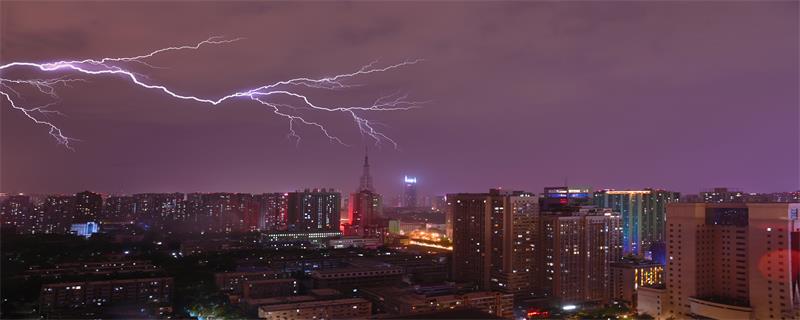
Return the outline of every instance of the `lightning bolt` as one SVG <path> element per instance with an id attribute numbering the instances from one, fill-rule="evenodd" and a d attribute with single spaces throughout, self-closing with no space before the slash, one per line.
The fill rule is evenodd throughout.
<path id="1" fill-rule="evenodd" d="M 146 59 L 174 51 L 197 50 L 204 46 L 230 44 L 244 38 L 225 39 L 219 36 L 215 36 L 194 44 L 161 48 L 142 55 L 127 57 L 74 60 L 66 60 L 45 63 L 27 62 L 13 62 L 0 65 L 0 72 L 14 68 L 29 68 L 44 72 L 66 71 L 87 76 L 116 75 L 137 86 L 159 92 L 171 98 L 216 106 L 233 99 L 248 99 L 264 106 L 275 115 L 287 119 L 289 132 L 287 137 L 299 144 L 301 138 L 296 129 L 297 125 L 307 126 L 317 130 L 331 141 L 347 146 L 345 142 L 333 133 L 321 122 L 309 120 L 299 110 L 345 114 L 353 120 L 361 135 L 373 140 L 376 145 L 387 141 L 397 148 L 397 142 L 376 128 L 381 124 L 365 118 L 365 114 L 376 112 L 405 111 L 418 108 L 427 102 L 409 100 L 408 95 L 396 93 L 380 97 L 371 104 L 362 106 L 333 106 L 320 103 L 308 95 L 292 89 L 305 87 L 313 89 L 342 90 L 359 86 L 349 82 L 355 78 L 372 74 L 387 72 L 419 63 L 421 59 L 404 61 L 399 63 L 378 67 L 376 60 L 355 71 L 321 78 L 302 77 L 266 84 L 250 89 L 233 92 L 217 98 L 204 97 L 180 93 L 164 85 L 153 82 L 150 78 L 129 68 L 127 64 L 134 63 L 151 68 L 162 68 L 148 63 Z M 79 140 L 65 135 L 61 128 L 48 119 L 49 115 L 64 115 L 60 112 L 48 109 L 61 101 L 56 91 L 58 87 L 68 87 L 77 82 L 89 82 L 84 78 L 64 77 L 48 79 L 16 79 L 0 77 L 0 93 L 14 110 L 18 110 L 35 123 L 46 127 L 53 138 L 60 144 L 73 151 L 70 142 Z M 38 106 L 23 106 L 20 100 L 25 100 L 18 89 L 23 87 L 31 88 L 43 96 L 49 98 L 51 102 Z M 291 104 L 275 102 L 276 97 L 283 97 L 295 102 Z"/>

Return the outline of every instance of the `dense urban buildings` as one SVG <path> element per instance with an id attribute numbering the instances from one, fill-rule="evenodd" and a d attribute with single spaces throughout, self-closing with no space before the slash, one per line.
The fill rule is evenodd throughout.
<path id="1" fill-rule="evenodd" d="M 27 294 L 27 303 L 5 302 L 16 315 L 33 314 L 49 317 L 169 317 L 229 313 L 237 317 L 295 318 L 298 314 L 325 317 L 464 317 L 465 312 L 486 318 L 599 317 L 645 314 L 661 319 L 691 317 L 788 319 L 797 317 L 796 301 L 800 301 L 797 261 L 797 192 L 763 194 L 743 193 L 741 198 L 683 197 L 680 203 L 677 193 L 658 189 L 618 190 L 565 187 L 546 188 L 540 197 L 528 192 L 493 189 L 486 193 L 448 193 L 444 212 L 423 208 L 393 208 L 381 215 L 380 197 L 373 189 L 368 160 L 365 156 L 360 183 L 348 206 L 348 219 L 339 222 L 342 196 L 331 188 L 254 194 L 234 193 L 146 193 L 130 195 L 105 195 L 88 191 L 70 195 L 5 195 L 0 203 L 5 250 L 60 250 L 31 256 L 19 251 L 18 271 L 3 280 L 37 289 Z M 211 301 L 185 294 L 192 291 L 225 299 L 187 305 L 183 301 Z M 194 269 L 204 270 L 205 280 L 192 278 Z M 19 241 L 41 242 L 32 247 Z"/>
<path id="2" fill-rule="evenodd" d="M 641 313 L 649 313 L 659 319 L 698 317 L 717 319 L 800 319 L 800 269 L 800 257 L 797 253 L 800 242 L 800 221 L 798 215 L 800 204 L 723 202 L 713 203 L 671 203 L 667 210 L 667 231 L 668 259 L 665 271 L 666 286 L 662 289 L 648 289 L 639 297 Z"/>
<path id="3" fill-rule="evenodd" d="M 314 1 L 0 1 L 0 319 L 367 320 L 411 319 L 602 320 L 800 320 L 800 11 L 800 0 L 740 1 Z"/>

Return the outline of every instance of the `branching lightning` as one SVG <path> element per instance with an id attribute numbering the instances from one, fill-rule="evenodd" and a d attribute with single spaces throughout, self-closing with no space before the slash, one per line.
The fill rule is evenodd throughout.
<path id="1" fill-rule="evenodd" d="M 173 51 L 190 50 L 197 50 L 206 45 L 223 45 L 241 40 L 244 38 L 226 39 L 219 37 L 212 37 L 193 45 L 176 46 L 158 49 L 146 54 L 131 57 L 70 60 L 44 63 L 26 62 L 16 62 L 0 65 L 0 72 L 14 68 L 29 68 L 44 72 L 67 72 L 86 76 L 117 75 L 140 87 L 160 92 L 174 99 L 186 100 L 216 106 L 233 99 L 248 99 L 264 106 L 275 115 L 288 119 L 288 137 L 299 144 L 301 138 L 296 129 L 297 125 L 307 126 L 317 130 L 332 142 L 347 145 L 344 141 L 334 134 L 322 123 L 308 119 L 297 110 L 306 110 L 321 112 L 340 113 L 351 117 L 360 133 L 373 140 L 376 144 L 386 141 L 397 147 L 397 143 L 392 139 L 376 128 L 380 124 L 366 118 L 364 114 L 374 112 L 403 111 L 420 107 L 425 102 L 409 100 L 407 95 L 396 93 L 376 99 L 371 105 L 359 106 L 332 106 L 319 103 L 307 94 L 291 89 L 302 87 L 314 89 L 341 90 L 359 86 L 348 82 L 350 79 L 371 74 L 386 72 L 418 63 L 422 60 L 410 60 L 388 66 L 378 67 L 374 61 L 353 72 L 320 78 L 311 78 L 305 77 L 285 80 L 242 91 L 238 91 L 216 98 L 211 98 L 180 93 L 161 84 L 155 83 L 145 75 L 131 70 L 129 64 L 134 63 L 151 68 L 162 68 L 148 63 L 146 59 Z M 16 79 L 0 77 L 0 93 L 12 108 L 21 112 L 33 122 L 48 128 L 50 135 L 60 144 L 72 150 L 71 142 L 78 140 L 68 136 L 55 124 L 47 118 L 52 115 L 64 115 L 60 112 L 48 108 L 61 102 L 56 89 L 63 87 L 70 87 L 77 82 L 89 82 L 85 79 L 63 76 L 58 78 L 44 79 Z M 33 106 L 22 106 L 23 97 L 19 89 L 27 86 L 51 101 L 43 105 Z M 277 97 L 287 98 L 295 103 L 279 103 Z"/>

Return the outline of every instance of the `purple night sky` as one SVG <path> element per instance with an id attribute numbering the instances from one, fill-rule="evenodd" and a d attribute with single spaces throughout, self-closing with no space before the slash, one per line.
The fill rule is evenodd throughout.
<path id="1" fill-rule="evenodd" d="M 400 89 L 416 100 L 431 100 L 423 109 L 370 115 L 385 124 L 384 131 L 400 144 L 396 151 L 390 144 L 369 147 L 376 189 L 389 197 L 400 192 L 403 174 L 418 176 L 422 194 L 480 191 L 497 186 L 541 192 L 541 187 L 565 183 L 603 188 L 662 188 L 691 193 L 721 185 L 752 192 L 800 190 L 798 2 L 690 2 L 384 3 L 293 3 L 19 2 L 3 1 L 0 5 L 0 58 L 3 63 L 138 55 L 165 46 L 196 43 L 213 35 L 248 38 L 235 43 L 164 55 L 150 62 L 169 69 L 144 69 L 153 80 L 196 95 L 218 96 L 230 91 L 299 76 L 319 77 L 352 71 L 378 58 L 385 65 L 422 57 L 426 62 L 388 73 L 360 79 L 366 86 L 332 96 L 330 102 L 361 103 Z M 159 93 L 132 86 L 115 76 L 102 76 L 60 91 L 63 102 L 56 108 L 67 116 L 51 118 L 70 136 L 81 139 L 74 153 L 56 144 L 46 131 L 1 102 L 0 191 L 73 193 L 85 189 L 108 193 L 219 191 L 242 192 L 288 191 L 305 187 L 334 187 L 347 193 L 357 187 L 365 143 L 348 119 L 325 119 L 352 147 L 333 144 L 312 129 L 300 128 L 303 139 L 299 146 L 286 139 L 288 124 L 252 102 L 236 101 L 215 107 L 171 99 Z"/>

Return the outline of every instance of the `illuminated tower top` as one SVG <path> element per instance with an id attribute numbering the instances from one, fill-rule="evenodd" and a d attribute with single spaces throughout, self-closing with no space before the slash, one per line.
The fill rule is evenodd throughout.
<path id="1" fill-rule="evenodd" d="M 372 178 L 370 174 L 368 157 L 368 153 L 365 148 L 365 155 L 362 175 L 360 179 L 360 185 L 358 191 L 369 191 L 374 192 L 374 190 L 372 182 Z"/>
<path id="2" fill-rule="evenodd" d="M 418 205 L 417 196 L 417 178 L 409 176 L 404 176 L 404 191 L 401 206 L 406 207 L 415 207 Z"/>

